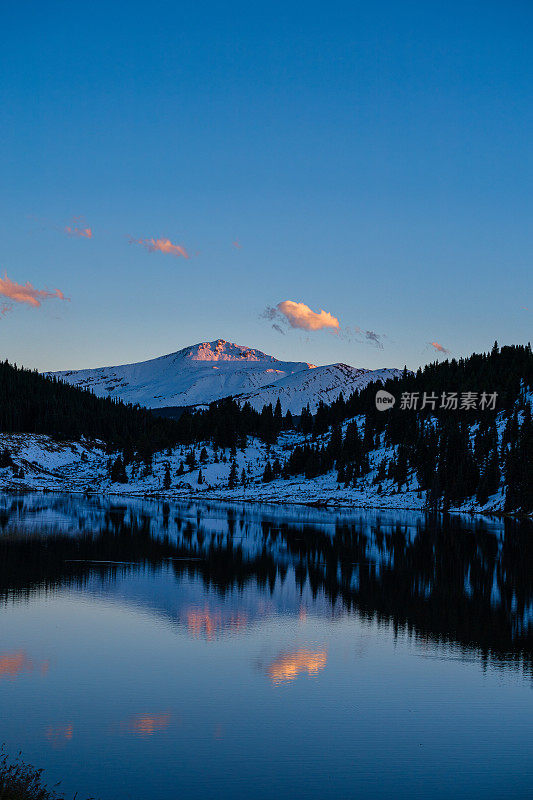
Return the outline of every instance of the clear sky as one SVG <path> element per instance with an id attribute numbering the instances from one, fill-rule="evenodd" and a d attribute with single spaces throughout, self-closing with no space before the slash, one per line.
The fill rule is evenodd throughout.
<path id="1" fill-rule="evenodd" d="M 458 357 L 500 343 L 523 343 L 532 338 L 533 307 L 532 276 L 533 6 L 531 2 L 460 1 L 240 2 L 21 2 L 2 5 L 0 71 L 0 357 L 40 369 L 77 368 L 142 360 L 218 337 L 261 349 L 281 358 L 326 363 L 337 361 L 368 367 L 415 365 L 443 357 L 430 343 L 435 341 Z M 284 313 L 283 301 L 303 303 L 332 317 Z"/>

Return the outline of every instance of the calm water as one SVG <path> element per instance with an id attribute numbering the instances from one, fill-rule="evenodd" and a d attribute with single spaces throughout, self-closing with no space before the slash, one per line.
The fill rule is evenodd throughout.
<path id="1" fill-rule="evenodd" d="M 63 791 L 110 800 L 157 800 L 161 798 L 483 798 L 533 797 L 533 525 L 465 519 L 431 519 L 418 514 L 339 513 L 310 509 L 123 501 L 50 495 L 0 496 L 0 738 L 12 753 L 22 750 L 26 760 L 45 768 L 49 782 L 62 781 Z"/>

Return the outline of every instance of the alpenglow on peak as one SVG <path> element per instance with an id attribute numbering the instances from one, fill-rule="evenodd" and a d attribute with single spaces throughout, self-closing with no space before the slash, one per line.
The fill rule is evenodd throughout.
<path id="1" fill-rule="evenodd" d="M 186 349 L 186 357 L 195 361 L 263 361 L 276 362 L 277 359 L 258 350 L 230 342 L 223 339 L 219 339 L 211 342 L 203 342 Z"/>

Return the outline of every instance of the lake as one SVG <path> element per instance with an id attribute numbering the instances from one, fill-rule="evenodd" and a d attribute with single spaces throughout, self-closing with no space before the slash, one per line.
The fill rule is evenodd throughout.
<path id="1" fill-rule="evenodd" d="M 45 778 L 67 794 L 111 800 L 210 798 L 513 798 L 533 795 L 533 523 L 462 517 L 430 517 L 425 514 L 329 510 L 292 506 L 179 503 L 46 494 L 0 495 L 0 738 L 10 751 L 45 769 Z"/>

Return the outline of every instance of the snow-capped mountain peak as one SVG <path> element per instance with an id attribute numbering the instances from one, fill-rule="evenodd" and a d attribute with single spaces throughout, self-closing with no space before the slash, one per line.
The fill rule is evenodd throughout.
<path id="1" fill-rule="evenodd" d="M 200 343 L 180 352 L 185 354 L 185 358 L 194 361 L 251 361 L 256 362 L 263 361 L 276 362 L 277 359 L 258 350 L 244 346 L 229 342 L 223 339 L 219 339 L 215 341 Z"/>
<path id="2" fill-rule="evenodd" d="M 279 397 L 284 414 L 289 408 L 293 414 L 299 414 L 307 404 L 313 412 L 320 402 L 331 403 L 341 394 L 347 397 L 356 390 L 375 380 L 383 380 L 400 374 L 400 370 L 379 370 L 374 372 L 344 364 L 335 364 L 319 367 L 309 363 L 281 361 L 256 349 L 218 339 L 214 341 L 199 343 L 176 352 L 143 362 L 118 366 L 50 373 L 70 384 L 89 389 L 99 396 L 113 396 L 128 402 L 151 408 L 204 405 L 231 395 L 241 402 L 246 401 L 259 410 L 268 403 L 275 405 Z"/>

